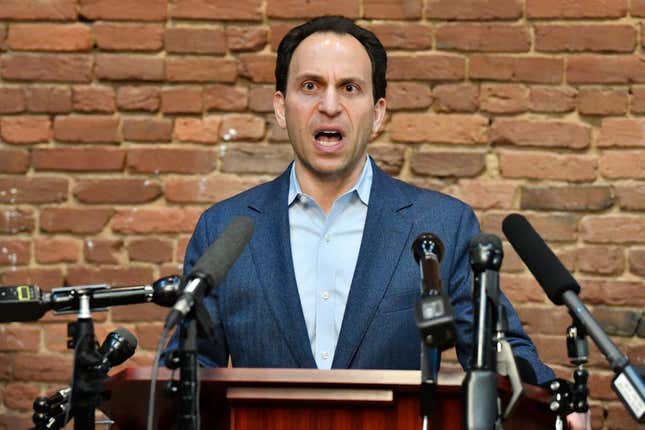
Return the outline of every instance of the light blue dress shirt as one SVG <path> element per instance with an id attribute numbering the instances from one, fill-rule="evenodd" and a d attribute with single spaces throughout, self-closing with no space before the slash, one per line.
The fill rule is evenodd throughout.
<path id="1" fill-rule="evenodd" d="M 302 192 L 297 178 L 295 162 L 291 170 L 288 200 L 291 248 L 296 281 L 311 347 L 318 369 L 330 369 L 332 364 L 362 238 L 366 218 L 373 173 L 371 163 L 368 156 L 362 173 L 354 186 L 334 202 L 327 216 L 314 199 Z"/>

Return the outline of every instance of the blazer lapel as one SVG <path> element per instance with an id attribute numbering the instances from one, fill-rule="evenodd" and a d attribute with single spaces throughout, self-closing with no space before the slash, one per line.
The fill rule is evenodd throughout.
<path id="1" fill-rule="evenodd" d="M 352 281 L 332 366 L 334 368 L 348 368 L 356 352 L 383 297 L 408 240 L 412 223 L 401 210 L 412 205 L 411 201 L 402 194 L 396 183 L 373 163 L 374 173 L 364 231 L 356 267 Z"/>
<path id="2" fill-rule="evenodd" d="M 254 262 L 256 266 L 266 301 L 270 306 L 274 314 L 275 319 L 292 354 L 300 367 L 316 368 L 316 364 L 311 349 L 296 283 L 292 260 L 290 240 L 287 199 L 289 186 L 289 169 L 271 183 L 262 200 L 248 206 L 258 213 L 254 236 L 250 243 L 250 247 Z"/>

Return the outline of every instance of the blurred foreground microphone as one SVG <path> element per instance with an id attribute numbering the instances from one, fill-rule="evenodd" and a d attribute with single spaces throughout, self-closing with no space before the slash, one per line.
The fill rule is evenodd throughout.
<path id="1" fill-rule="evenodd" d="M 72 391 L 70 386 L 57 391 L 48 397 L 37 397 L 33 404 L 34 410 L 33 420 L 36 425 L 36 430 L 43 429 L 56 429 L 62 427 L 65 423 L 65 417 L 68 406 L 68 402 Z M 107 374 L 112 367 L 122 364 L 134 354 L 138 343 L 136 337 L 130 332 L 123 328 L 119 328 L 109 333 L 99 350 L 101 356 L 101 360 L 96 369 L 101 372 Z"/>
<path id="2" fill-rule="evenodd" d="M 107 285 L 95 285 L 53 288 L 50 293 L 44 292 L 36 286 L 31 285 L 9 286 L 0 286 L 0 323 L 12 322 L 38 321 L 47 311 L 52 310 L 58 314 L 75 313 L 79 307 L 79 292 L 86 291 L 90 296 L 90 309 L 95 310 L 101 310 L 111 306 L 152 302 L 161 306 L 169 307 L 173 305 L 177 299 L 181 278 L 177 276 L 170 276 L 159 279 L 150 285 L 115 288 L 111 288 Z"/>
<path id="3" fill-rule="evenodd" d="M 174 305 L 166 320 L 165 328 L 170 329 L 182 318 L 188 314 L 196 303 L 221 283 L 228 271 L 240 255 L 250 240 L 254 230 L 254 223 L 247 217 L 237 217 L 232 221 L 198 261 L 184 280 L 184 288 L 181 295 Z"/>
<path id="4" fill-rule="evenodd" d="M 580 287 L 575 280 L 554 254 L 544 241 L 524 217 L 518 214 L 511 214 L 503 220 L 503 231 L 510 243 L 544 290 L 551 301 L 557 305 L 566 304 L 573 318 L 584 327 L 587 332 L 607 359 L 612 369 L 617 375 L 612 382 L 612 388 L 618 395 L 634 418 L 640 423 L 645 422 L 645 384 L 625 355 L 620 352 L 578 297 Z"/>
<path id="5" fill-rule="evenodd" d="M 440 263 L 444 253 L 444 245 L 438 237 L 430 233 L 421 233 L 413 243 L 412 248 L 415 260 L 420 268 L 422 287 L 421 299 L 416 303 L 415 314 L 416 323 L 425 344 L 430 347 L 434 347 L 443 350 L 450 348 L 455 344 L 456 336 L 456 331 L 452 307 L 449 298 L 443 291 L 442 281 L 440 275 Z"/>

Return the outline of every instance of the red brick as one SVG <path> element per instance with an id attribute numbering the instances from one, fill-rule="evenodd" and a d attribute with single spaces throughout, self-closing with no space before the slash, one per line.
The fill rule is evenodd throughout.
<path id="1" fill-rule="evenodd" d="M 581 286 L 580 298 L 584 303 L 594 305 L 627 306 L 634 307 L 645 306 L 645 290 L 643 282 L 635 281 L 621 281 L 608 278 L 594 278 L 584 279 L 578 279 Z"/>
<path id="2" fill-rule="evenodd" d="M 452 188 L 448 188 L 447 192 L 452 195 L 464 201 L 476 209 L 511 209 L 514 197 L 517 187 L 515 184 L 496 180 L 480 180 L 482 179 L 471 180 L 463 179 L 458 182 L 458 185 Z"/>
<path id="3" fill-rule="evenodd" d="M 151 304 L 137 304 L 139 305 L 121 306 L 114 307 L 111 309 L 112 321 L 121 323 L 124 322 L 128 323 L 141 322 L 156 322 L 163 321 L 168 314 L 169 310 L 165 308 Z M 132 359 L 127 362 L 132 366 L 133 362 Z M 141 354 L 137 353 L 135 357 L 139 356 Z"/>
<path id="4" fill-rule="evenodd" d="M 405 148 L 404 148 L 399 145 L 370 145 L 369 154 L 375 161 L 379 167 L 391 175 L 398 175 L 401 171 L 404 161 Z"/>
<path id="5" fill-rule="evenodd" d="M 473 55 L 470 59 L 470 78 L 479 79 L 518 82 L 547 83 L 555 84 L 562 82 L 564 62 L 562 58 L 532 57 L 518 57 L 502 56 L 480 55 Z"/>
<path id="6" fill-rule="evenodd" d="M 66 281 L 67 285 L 77 285 L 106 284 L 114 287 L 139 285 L 153 281 L 153 270 L 149 267 L 129 267 L 125 268 L 115 267 L 100 267 L 100 268 L 81 266 L 69 266 Z M 117 306 L 111 310 L 119 308 L 133 310 L 132 306 L 122 307 Z"/>
<path id="7" fill-rule="evenodd" d="M 273 100 L 275 89 L 272 85 L 252 85 L 249 90 L 248 95 L 248 105 L 250 110 L 256 112 L 264 112 L 266 113 L 273 112 Z M 246 98 L 241 98 L 242 101 L 246 101 Z"/>
<path id="8" fill-rule="evenodd" d="M 631 15 L 637 17 L 645 17 L 645 0 L 631 0 Z"/>
<path id="9" fill-rule="evenodd" d="M 166 62 L 166 79 L 173 82 L 234 82 L 237 77 L 237 66 L 234 60 L 222 58 L 198 57 L 190 57 L 176 57 L 168 58 Z"/>
<path id="10" fill-rule="evenodd" d="M 636 87 L 632 86 L 631 91 L 632 95 L 631 108 L 631 112 L 634 113 L 641 114 L 645 113 L 645 87 Z"/>
<path id="11" fill-rule="evenodd" d="M 546 300 L 546 296 L 541 288 L 532 275 L 502 273 L 500 276 L 500 283 L 503 287 L 503 292 L 512 303 L 544 303 Z M 504 268 L 508 262 L 507 251 L 514 253 L 512 247 L 505 243 L 504 246 L 504 252 L 505 254 L 502 266 Z M 520 264 L 524 267 L 518 257 L 516 257 L 517 262 L 514 264 Z"/>
<path id="12" fill-rule="evenodd" d="M 113 209 L 87 209 L 46 207 L 41 210 L 40 225 L 42 231 L 56 233 L 75 233 L 79 234 L 88 233 L 96 233 L 101 232 L 113 213 Z"/>
<path id="13" fill-rule="evenodd" d="M 1 25 L 0 26 L 0 52 L 5 51 L 7 48 L 6 42 L 6 38 L 8 30 L 6 26 L 3 24 Z"/>
<path id="14" fill-rule="evenodd" d="M 498 118 L 493 123 L 490 130 L 490 139 L 492 143 L 503 144 L 510 144 L 520 146 L 535 146 L 579 149 L 586 148 L 590 145 L 591 137 L 591 129 L 589 126 L 561 121 L 546 121 L 515 119 Z"/>
<path id="15" fill-rule="evenodd" d="M 48 290 L 55 287 L 59 287 L 63 285 L 63 276 L 61 268 L 20 268 L 10 271 L 5 271 L 0 278 L 2 283 L 7 285 L 30 284 L 36 285 L 43 289 Z"/>
<path id="16" fill-rule="evenodd" d="M 79 14 L 90 20 L 125 20 L 148 21 L 166 21 L 167 0 L 138 0 L 135 2 L 128 0 L 80 0 L 80 7 Z"/>
<path id="17" fill-rule="evenodd" d="M 239 173 L 278 174 L 284 171 L 293 158 L 293 153 L 290 145 L 269 145 L 247 144 L 227 145 L 226 151 L 223 155 L 221 169 L 224 172 Z"/>
<path id="18" fill-rule="evenodd" d="M 18 113 L 23 112 L 26 108 L 26 103 L 25 96 L 23 88 L 9 87 L 0 87 L 0 114 L 13 113 Z"/>
<path id="19" fill-rule="evenodd" d="M 428 108 L 432 103 L 433 99 L 430 87 L 426 84 L 414 82 L 393 82 L 388 84 L 387 89 L 387 105 L 388 109 L 393 110 L 409 109 Z M 272 94 L 270 100 L 272 103 Z"/>
<path id="20" fill-rule="evenodd" d="M 155 180 L 135 178 L 115 178 L 113 179 L 94 179 L 78 180 L 74 190 L 74 196 L 80 201 L 84 203 L 113 203 L 132 204 L 148 202 L 152 201 L 162 194 L 161 185 Z"/>
<path id="21" fill-rule="evenodd" d="M 528 306 L 515 306 L 523 326 L 528 332 L 537 332 L 548 335 L 564 335 L 568 326 L 571 325 L 571 318 L 565 307 L 555 307 L 551 306 L 545 307 L 538 307 L 532 305 Z"/>
<path id="22" fill-rule="evenodd" d="M 190 236 L 186 235 L 182 236 L 180 236 L 177 242 L 176 257 L 176 261 L 182 262 L 184 261 L 184 257 L 188 243 L 190 239 Z"/>
<path id="23" fill-rule="evenodd" d="M 123 234 L 146 234 L 169 233 L 188 233 L 192 231 L 203 209 L 197 208 L 189 207 L 187 208 L 173 208 L 119 209 L 112 220 L 111 227 L 113 231 Z"/>
<path id="24" fill-rule="evenodd" d="M 297 0 L 268 0 L 266 12 L 268 17 L 273 18 L 311 18 L 326 15 L 341 15 L 350 18 L 358 18 L 360 6 L 358 0 L 349 0 L 341 2 L 313 2 Z M 368 4 L 366 4 L 364 9 L 368 9 Z"/>
<path id="25" fill-rule="evenodd" d="M 115 94 L 113 89 L 109 87 L 91 86 L 73 87 L 73 94 L 72 98 L 75 111 L 88 112 L 110 113 L 115 111 Z"/>
<path id="26" fill-rule="evenodd" d="M 605 151 L 601 156 L 599 161 L 600 173 L 606 178 L 619 179 L 617 178 L 634 179 L 645 179 L 645 151 Z"/>
<path id="27" fill-rule="evenodd" d="M 620 208 L 624 210 L 645 210 L 645 186 L 636 184 L 632 185 L 622 185 L 616 184 L 614 187 Z"/>
<path id="28" fill-rule="evenodd" d="M 577 237 L 577 228 L 580 217 L 572 214 L 529 214 L 525 216 L 543 239 L 550 242 L 567 241 L 575 241 Z M 503 233 L 501 229 L 503 220 L 508 214 L 507 212 L 487 212 L 481 218 L 482 230 L 503 237 Z"/>
<path id="29" fill-rule="evenodd" d="M 619 55 L 610 56 L 602 55 L 592 55 L 579 55 L 568 58 L 566 73 L 567 82 L 581 84 L 599 83 L 608 84 L 615 83 L 619 84 L 630 83 L 645 83 L 645 70 L 642 59 L 637 56 Z"/>
<path id="30" fill-rule="evenodd" d="M 3 0 L 0 9 L 0 19 L 21 20 L 52 20 L 59 21 L 72 20 L 76 19 L 76 0 L 48 0 L 44 2 L 27 2 L 23 0 Z"/>
<path id="31" fill-rule="evenodd" d="M 253 83 L 275 83 L 275 78 L 274 73 L 276 58 L 274 55 L 257 54 L 240 54 L 239 59 L 239 72 L 241 76 L 249 78 Z"/>
<path id="32" fill-rule="evenodd" d="M 422 152 L 415 152 L 410 165 L 411 171 L 415 174 L 425 176 L 448 177 L 471 177 L 476 176 L 485 169 L 485 153 L 461 152 L 441 152 L 437 151 L 429 152 L 424 151 Z"/>
<path id="33" fill-rule="evenodd" d="M 523 14 L 523 3 L 519 0 L 428 0 L 425 14 L 427 18 L 433 18 L 453 20 L 484 20 L 515 19 L 520 18 Z"/>
<path id="34" fill-rule="evenodd" d="M 624 272 L 625 265 L 625 259 L 623 249 L 619 247 L 615 247 L 595 246 L 591 247 L 587 246 L 576 249 L 575 254 L 577 271 L 594 275 L 618 275 Z"/>
<path id="35" fill-rule="evenodd" d="M 96 75 L 98 79 L 115 80 L 161 81 L 164 77 L 164 59 L 159 57 L 139 55 L 111 54 L 100 54 L 96 56 Z"/>
<path id="36" fill-rule="evenodd" d="M 38 117 L 34 116 L 30 117 L 4 117 L 0 118 L 0 136 L 6 143 L 21 144 L 28 144 L 44 142 L 48 142 L 51 137 L 51 120 L 47 117 Z"/>
<path id="37" fill-rule="evenodd" d="M 598 147 L 645 147 L 645 119 L 611 118 L 607 118 L 602 120 L 598 142 Z"/>
<path id="38" fill-rule="evenodd" d="M 446 188 L 447 184 L 451 183 L 452 179 L 448 178 L 447 180 L 438 179 L 435 177 L 413 177 L 405 180 L 416 187 L 437 191 L 441 191 Z"/>
<path id="39" fill-rule="evenodd" d="M 127 163 L 131 171 L 138 173 L 209 173 L 215 170 L 217 159 L 217 153 L 211 149 L 193 149 L 163 148 L 150 149 L 138 148 L 129 150 L 128 154 Z"/>
<path id="40" fill-rule="evenodd" d="M 537 112 L 552 112 L 556 113 L 567 112 L 574 110 L 576 106 L 576 100 L 577 92 L 574 88 L 568 87 L 557 87 L 537 86 L 530 89 L 530 110 Z"/>
<path id="41" fill-rule="evenodd" d="M 526 86 L 514 84 L 482 84 L 480 92 L 480 110 L 493 113 L 520 113 L 529 110 L 530 100 L 529 90 Z"/>
<path id="42" fill-rule="evenodd" d="M 575 211 L 596 211 L 610 208 L 614 203 L 614 199 L 610 188 L 606 186 L 568 186 L 554 187 L 543 186 L 539 187 L 522 187 L 522 191 L 520 204 L 520 208 L 526 210 L 552 210 Z"/>
<path id="43" fill-rule="evenodd" d="M 119 119 L 111 116 L 60 116 L 55 119 L 54 126 L 54 136 L 57 140 L 69 142 L 98 143 L 116 143 L 120 142 L 121 138 L 119 130 Z"/>
<path id="44" fill-rule="evenodd" d="M 366 27 L 376 35 L 386 49 L 392 49 L 415 50 L 427 49 L 431 49 L 433 44 L 432 27 L 424 24 L 404 23 L 375 23 Z"/>
<path id="45" fill-rule="evenodd" d="M 0 327 L 0 351 L 38 351 L 40 342 L 40 328 L 32 326 L 28 326 L 21 324 L 7 324 Z"/>
<path id="46" fill-rule="evenodd" d="M 92 79 L 92 68 L 93 64 L 92 57 L 88 55 L 74 54 L 8 54 L 3 56 L 1 63 L 1 75 L 5 80 L 36 81 L 77 82 L 90 82 Z"/>
<path id="47" fill-rule="evenodd" d="M 269 127 L 268 140 L 271 142 L 289 142 L 288 134 L 286 128 L 282 128 L 277 124 L 274 116 L 269 115 L 266 119 Z"/>
<path id="48" fill-rule="evenodd" d="M 526 0 L 526 14 L 528 18 L 617 18 L 625 16 L 627 12 L 627 0 L 615 0 L 608 2 L 604 0 L 572 0 L 564 2 L 561 0 Z"/>
<path id="49" fill-rule="evenodd" d="M 28 264 L 31 257 L 30 242 L 25 240 L 2 240 L 0 243 L 0 264 L 13 266 L 20 265 L 24 265 Z"/>
<path id="50" fill-rule="evenodd" d="M 173 258 L 173 245 L 172 241 L 166 239 L 150 238 L 132 240 L 127 244 L 130 261 L 139 261 L 157 263 L 170 262 Z"/>
<path id="51" fill-rule="evenodd" d="M 149 323 L 137 324 L 135 328 L 135 334 L 139 342 L 138 347 L 140 348 L 154 350 L 157 346 L 158 340 L 161 336 L 163 328 L 163 324 L 159 322 Z"/>
<path id="52" fill-rule="evenodd" d="M 67 200 L 68 186 L 68 178 L 44 177 L 5 176 L 0 178 L 0 203 L 20 204 L 23 203 L 53 203 L 62 202 Z"/>
<path id="53" fill-rule="evenodd" d="M 597 167 L 598 163 L 595 157 L 584 155 L 564 155 L 547 153 L 502 151 L 499 156 L 500 171 L 502 176 L 508 178 L 546 179 L 567 181 L 574 182 L 591 182 L 595 180 L 597 176 Z"/>
<path id="54" fill-rule="evenodd" d="M 33 410 L 33 405 L 34 399 L 40 395 L 41 391 L 40 386 L 29 383 L 21 383 L 8 383 L 5 387 L 4 395 L 5 399 L 5 405 L 10 409 L 26 411 Z"/>
<path id="55" fill-rule="evenodd" d="M 444 54 L 434 54 L 432 55 L 421 55 L 415 56 L 391 55 L 388 59 L 388 65 L 387 76 L 388 80 L 462 80 L 465 76 L 465 59 L 459 56 Z"/>
<path id="56" fill-rule="evenodd" d="M 227 0 L 175 0 L 169 6 L 169 15 L 174 18 L 195 19 L 202 20 L 206 19 L 258 21 L 262 19 L 262 2 L 259 0 L 240 0 L 235 2 L 231 2 Z"/>
<path id="57" fill-rule="evenodd" d="M 37 170 L 68 171 L 75 171 L 79 172 L 88 171 L 116 171 L 123 170 L 125 157 L 125 151 L 120 149 L 87 147 L 85 148 L 34 148 L 32 155 L 32 165 Z"/>
<path id="58" fill-rule="evenodd" d="M 570 25 L 538 24 L 535 27 L 535 50 L 549 52 L 566 51 L 570 52 L 595 51 L 632 52 L 636 46 L 637 34 L 635 27 L 627 25 Z"/>
<path id="59" fill-rule="evenodd" d="M 421 18 L 423 5 L 421 0 L 364 0 L 363 11 L 365 18 L 374 19 L 410 19 Z M 343 15 L 354 16 L 356 15 L 349 15 L 346 13 L 341 13 Z M 327 4 L 335 4 L 330 2 Z M 331 12 L 335 13 L 339 12 Z"/>
<path id="60" fill-rule="evenodd" d="M 605 420 L 605 428 L 609 430 L 640 430 L 643 426 L 637 423 L 626 409 L 623 403 L 619 402 L 607 404 L 607 416 Z"/>
<path id="61" fill-rule="evenodd" d="M 433 88 L 433 95 L 436 99 L 434 106 L 437 111 L 444 112 L 474 112 L 478 110 L 479 104 L 480 88 L 476 85 L 465 83 L 458 84 L 439 84 Z"/>
<path id="62" fill-rule="evenodd" d="M 588 88 L 582 88 L 578 94 L 578 110 L 581 114 L 592 115 L 621 115 L 627 113 L 629 99 L 629 95 L 627 89 L 610 89 Z"/>
<path id="63" fill-rule="evenodd" d="M 8 46 L 14 50 L 41 51 L 87 51 L 91 49 L 93 44 L 91 32 L 88 26 L 81 24 L 15 24 L 10 27 L 7 42 Z"/>
<path id="64" fill-rule="evenodd" d="M 173 124 L 171 119 L 165 118 L 147 117 L 135 118 L 129 117 L 124 119 L 123 128 L 123 133 L 124 139 L 129 141 L 152 142 L 170 142 L 172 138 L 172 134 Z"/>
<path id="65" fill-rule="evenodd" d="M 96 44 L 99 49 L 109 51 L 158 51 L 162 49 L 163 45 L 163 41 L 164 27 L 160 24 L 122 24 L 114 23 L 100 22 L 94 24 L 94 32 L 96 39 Z"/>
<path id="66" fill-rule="evenodd" d="M 617 243 L 640 242 L 645 242 L 645 220 L 642 216 L 626 215 L 608 215 L 588 216 L 582 219 L 580 227 L 583 234 L 583 239 L 588 242 L 603 243 Z"/>
<path id="67" fill-rule="evenodd" d="M 34 214 L 32 209 L 24 208 L 20 208 L 18 209 L 7 209 L 3 211 L 0 211 L 0 233 L 6 233 L 15 234 L 21 232 L 32 232 L 34 228 Z"/>
<path id="68" fill-rule="evenodd" d="M 272 21 L 270 25 L 269 36 L 269 40 L 272 52 L 277 52 L 278 47 L 280 42 L 290 29 L 305 22 L 302 19 L 301 21 L 291 22 L 288 23 L 276 21 Z"/>
<path id="69" fill-rule="evenodd" d="M 389 125 L 389 132 L 392 139 L 396 141 L 411 142 L 422 142 L 468 144 L 483 144 L 487 142 L 486 133 L 488 120 L 482 116 L 447 115 L 406 113 L 394 114 Z"/>
<path id="70" fill-rule="evenodd" d="M 186 86 L 184 87 L 173 87 L 163 89 L 161 93 L 161 110 L 165 113 L 199 113 L 203 111 L 202 92 L 202 88 L 198 86 Z"/>
<path id="71" fill-rule="evenodd" d="M 118 264 L 121 260 L 120 256 L 123 245 L 123 240 L 107 239 L 94 238 L 92 239 L 85 239 L 83 250 L 85 260 L 89 263 L 108 264 Z"/>
<path id="72" fill-rule="evenodd" d="M 78 241 L 74 239 L 64 238 L 56 238 L 42 237 L 35 240 L 35 253 L 36 261 L 41 264 L 47 264 L 69 262 L 77 262 L 80 256 L 80 245 Z"/>
<path id="73" fill-rule="evenodd" d="M 117 105 L 120 110 L 131 111 L 143 111 L 154 112 L 158 110 L 160 105 L 159 87 L 143 86 L 124 86 L 117 89 L 116 99 Z"/>
<path id="74" fill-rule="evenodd" d="M 165 51 L 172 53 L 186 53 L 209 54 L 224 54 L 226 51 L 226 39 L 224 31 L 221 27 L 194 27 L 175 27 L 167 29 L 165 33 Z"/>
<path id="75" fill-rule="evenodd" d="M 197 179 L 193 178 L 188 179 L 174 178 L 166 180 L 164 187 L 166 200 L 170 202 L 185 203 L 208 203 L 212 204 L 233 196 L 254 186 L 259 184 L 259 180 L 245 177 L 240 177 L 233 175 L 221 174 L 219 175 L 206 177 Z"/>
<path id="76" fill-rule="evenodd" d="M 70 112 L 72 108 L 71 95 L 70 89 L 66 87 L 32 87 L 27 90 L 27 107 L 29 111 L 39 113 L 65 113 Z"/>
<path id="77" fill-rule="evenodd" d="M 0 173 L 25 173 L 29 169 L 30 161 L 30 153 L 24 150 L 12 149 L 0 149 Z"/>
<path id="78" fill-rule="evenodd" d="M 221 118 L 214 116 L 213 116 L 202 119 L 198 118 L 177 118 L 175 121 L 175 127 L 174 132 L 175 136 L 179 141 L 188 142 L 194 142 L 210 144 L 215 144 L 218 140 L 218 133 L 220 129 Z"/>
<path id="79" fill-rule="evenodd" d="M 531 45 L 530 35 L 528 28 L 523 25 L 491 24 L 480 24 L 461 23 L 457 24 L 448 24 L 440 26 L 437 30 L 435 37 L 436 37 L 437 49 L 448 50 L 494 52 L 529 52 Z"/>
<path id="80" fill-rule="evenodd" d="M 262 49 L 267 44 L 268 38 L 268 33 L 267 29 L 263 27 L 247 26 L 227 26 L 225 31 L 227 47 L 232 51 L 257 51 Z"/>
<path id="81" fill-rule="evenodd" d="M 236 114 L 234 115 L 228 115 L 223 117 L 220 129 L 220 136 L 224 141 L 247 140 L 259 140 L 263 138 L 265 133 L 265 123 L 264 118 L 249 114 Z"/>

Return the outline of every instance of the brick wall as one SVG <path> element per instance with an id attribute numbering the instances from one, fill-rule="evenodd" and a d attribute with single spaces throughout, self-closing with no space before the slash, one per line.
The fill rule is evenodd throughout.
<path id="1" fill-rule="evenodd" d="M 634 364 L 645 365 L 645 215 L 645 0 L 339 0 L 319 2 L 293 0 L 0 0 L 0 283 L 34 283 L 45 288 L 67 284 L 108 283 L 114 286 L 143 283 L 180 270 L 184 248 L 199 213 L 210 204 L 277 175 L 293 156 L 284 132 L 274 125 L 271 100 L 276 45 L 289 27 L 315 15 L 337 13 L 352 17 L 373 30 L 389 50 L 389 122 L 369 151 L 388 172 L 413 183 L 453 194 L 475 206 L 484 230 L 500 235 L 500 220 L 511 211 L 524 212 L 583 285 L 582 298 Z M 27 427 L 33 397 L 66 384 L 70 373 L 70 355 L 65 349 L 65 318 L 48 316 L 39 323 L 0 325 L 0 429 Z M 508 246 L 501 280 L 544 358 L 562 376 L 570 378 L 563 334 L 569 320 L 565 310 L 552 306 Z M 100 339 L 119 325 L 136 333 L 141 345 L 130 365 L 149 365 L 165 310 L 151 306 L 131 306 L 96 315 Z M 594 347 L 591 381 L 595 428 L 627 429 L 636 427 L 608 387 L 612 374 Z"/>

